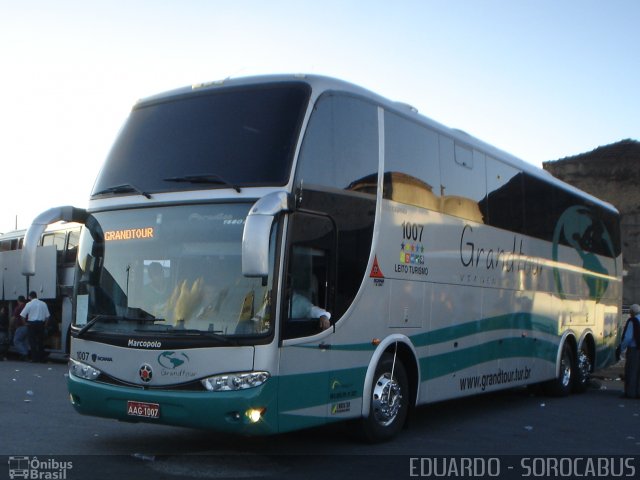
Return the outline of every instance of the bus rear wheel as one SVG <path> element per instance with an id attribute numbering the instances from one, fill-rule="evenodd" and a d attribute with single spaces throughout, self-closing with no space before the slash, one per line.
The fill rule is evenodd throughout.
<path id="1" fill-rule="evenodd" d="M 586 391 L 588 387 L 592 368 L 592 362 L 588 351 L 583 348 L 580 348 L 576 361 L 577 360 L 576 376 L 573 387 L 573 391 L 576 393 L 582 393 Z"/>
<path id="2" fill-rule="evenodd" d="M 575 359 L 573 348 L 567 341 L 563 344 L 560 362 L 560 367 L 556 378 L 547 382 L 544 386 L 545 393 L 549 395 L 560 397 L 567 396 L 572 390 L 575 379 L 576 372 Z"/>
<path id="3" fill-rule="evenodd" d="M 374 381 L 370 395 L 370 407 L 368 416 L 362 419 L 362 433 L 365 440 L 372 443 L 382 442 L 391 439 L 399 433 L 405 422 L 408 410 L 409 392 L 408 379 L 405 368 L 401 361 L 390 354 L 384 354 L 377 365 L 374 377 Z"/>

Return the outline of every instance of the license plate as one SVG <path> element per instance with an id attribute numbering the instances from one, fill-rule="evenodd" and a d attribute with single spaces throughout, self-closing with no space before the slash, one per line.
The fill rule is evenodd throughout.
<path id="1" fill-rule="evenodd" d="M 127 414 L 130 416 L 135 416 L 149 418 L 160 418 L 160 405 L 155 403 L 140 402 L 134 401 L 127 401 Z"/>

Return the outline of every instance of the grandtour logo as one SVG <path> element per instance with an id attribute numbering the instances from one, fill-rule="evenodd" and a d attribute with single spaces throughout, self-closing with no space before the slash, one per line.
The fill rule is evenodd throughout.
<path id="1" fill-rule="evenodd" d="M 139 348 L 158 349 L 162 348 L 162 343 L 156 340 L 154 341 L 129 339 L 127 345 L 129 347 Z"/>
<path id="2" fill-rule="evenodd" d="M 522 272 L 528 275 L 536 276 L 540 274 L 543 268 L 539 258 L 525 254 L 524 247 L 524 239 L 514 234 L 512 243 L 496 244 L 492 246 L 481 245 L 478 238 L 474 237 L 474 230 L 470 225 L 466 224 L 463 229 L 460 239 L 460 259 L 463 267 L 489 271 Z"/>
<path id="3" fill-rule="evenodd" d="M 165 351 L 158 356 L 157 361 L 163 368 L 171 370 L 175 370 L 176 368 L 184 366 L 185 364 L 189 362 L 189 358 L 184 352 Z"/>

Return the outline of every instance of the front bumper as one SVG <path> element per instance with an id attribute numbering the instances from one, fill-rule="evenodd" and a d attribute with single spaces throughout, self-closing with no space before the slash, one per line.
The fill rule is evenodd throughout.
<path id="1" fill-rule="evenodd" d="M 142 422 L 163 424 L 249 435 L 264 435 L 278 433 L 277 412 L 277 378 L 272 378 L 260 386 L 244 390 L 220 392 L 149 389 L 113 385 L 82 379 L 69 374 L 68 388 L 73 406 L 80 414 L 116 419 L 129 422 Z M 128 414 L 128 402 L 139 402 L 159 405 L 159 418 L 135 416 Z M 258 421 L 252 420 L 248 412 L 254 409 L 264 409 L 263 413 Z"/>

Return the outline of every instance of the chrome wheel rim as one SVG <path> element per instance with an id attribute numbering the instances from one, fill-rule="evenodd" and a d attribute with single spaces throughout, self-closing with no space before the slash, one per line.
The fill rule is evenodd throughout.
<path id="1" fill-rule="evenodd" d="M 372 407 L 375 420 L 382 426 L 387 426 L 394 422 L 401 408 L 402 395 L 402 391 L 398 382 L 387 372 L 380 376 L 374 386 L 372 397 Z"/>
<path id="2" fill-rule="evenodd" d="M 578 370 L 580 374 L 580 379 L 581 383 L 587 382 L 590 375 L 591 369 L 591 364 L 589 358 L 586 354 L 584 350 L 581 350 L 578 359 Z"/>
<path id="3" fill-rule="evenodd" d="M 564 351 L 560 367 L 560 377 L 561 383 L 563 387 L 569 387 L 571 380 L 571 363 L 570 352 Z"/>

